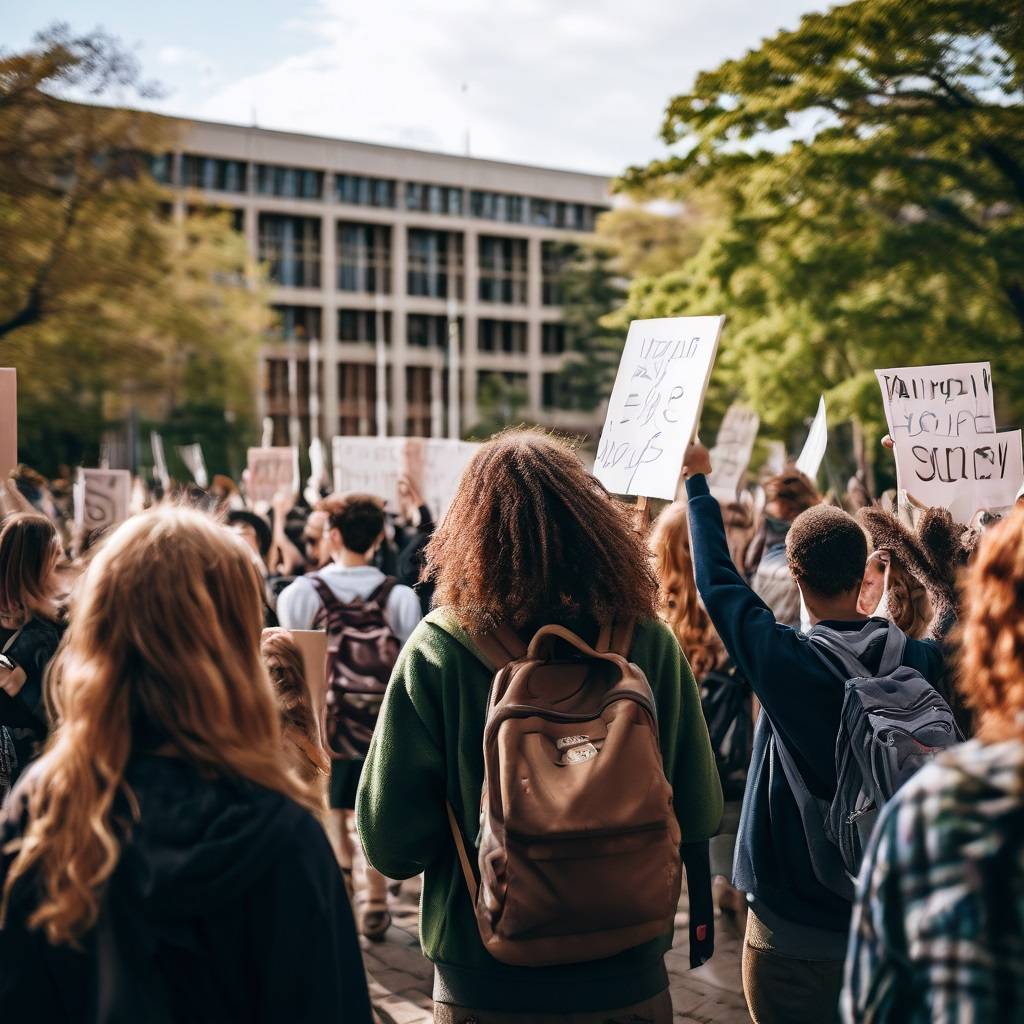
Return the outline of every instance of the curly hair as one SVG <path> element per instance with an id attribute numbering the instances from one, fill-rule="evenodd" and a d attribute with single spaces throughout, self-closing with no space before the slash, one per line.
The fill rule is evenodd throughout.
<path id="1" fill-rule="evenodd" d="M 1024 727 L 1019 719 L 1024 709 L 1024 617 L 1020 614 L 1024 604 L 1024 508 L 1018 507 L 1002 522 L 988 532 L 981 541 L 977 557 L 967 572 L 964 596 L 965 613 L 962 624 L 959 687 L 966 703 L 978 716 L 980 738 L 987 743 L 1024 735 Z"/>
<path id="2" fill-rule="evenodd" d="M 711 671 L 721 668 L 727 659 L 724 647 L 706 611 L 700 602 L 696 588 L 687 521 L 687 507 L 685 502 L 675 502 L 664 509 L 657 519 L 649 537 L 648 546 L 654 561 L 659 584 L 659 615 L 673 631 L 697 679 L 701 679 Z"/>
<path id="3" fill-rule="evenodd" d="M 435 603 L 450 607 L 470 633 L 481 634 L 504 624 L 514 627 L 587 615 L 601 622 L 616 617 L 654 617 L 656 609 L 656 583 L 641 537 L 631 528 L 630 507 L 614 499 L 584 467 L 570 446 L 538 430 L 511 430 L 482 445 L 467 466 L 448 512 L 427 547 L 424 577 L 436 582 Z"/>
<path id="4" fill-rule="evenodd" d="M 827 597 L 833 597 L 859 587 L 864 575 L 867 558 L 867 539 L 862 529 L 848 513 L 831 505 L 817 505 L 799 514 L 786 537 L 787 562 L 794 579 L 803 584 L 812 592 Z"/>

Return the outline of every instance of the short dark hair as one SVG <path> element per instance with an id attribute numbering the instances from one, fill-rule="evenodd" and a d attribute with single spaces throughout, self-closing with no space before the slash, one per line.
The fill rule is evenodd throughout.
<path id="1" fill-rule="evenodd" d="M 370 494 L 355 493 L 346 495 L 329 511 L 329 528 L 339 530 L 345 548 L 358 554 L 364 554 L 373 544 L 383 531 L 385 523 L 384 505 L 380 498 Z"/>
<path id="2" fill-rule="evenodd" d="M 843 510 L 830 505 L 817 505 L 801 513 L 794 521 L 787 535 L 786 546 L 789 567 L 795 579 L 813 593 L 828 597 L 846 593 L 859 586 L 864 576 L 867 557 L 867 541 L 863 530 L 853 518 Z"/>
<path id="3" fill-rule="evenodd" d="M 247 525 L 253 529 L 256 535 L 258 549 L 261 557 L 265 559 L 269 554 L 273 539 L 271 527 L 265 518 L 257 513 L 242 509 L 232 509 L 227 513 L 226 521 L 229 526 Z"/>

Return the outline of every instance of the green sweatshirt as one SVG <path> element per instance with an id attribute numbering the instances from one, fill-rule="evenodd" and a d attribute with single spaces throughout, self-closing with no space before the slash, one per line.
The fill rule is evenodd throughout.
<path id="1" fill-rule="evenodd" d="M 672 934 L 602 961 L 544 968 L 511 967 L 496 961 L 483 947 L 447 818 L 445 802 L 450 802 L 467 838 L 476 840 L 484 769 L 482 742 L 491 673 L 451 614 L 440 608 L 424 619 L 405 645 L 391 679 L 363 771 L 357 801 L 357 824 L 368 861 L 386 876 L 399 880 L 424 873 L 419 932 L 424 953 L 435 965 L 435 1000 L 474 1009 L 519 1012 L 597 1011 L 623 1007 L 654 997 L 668 986 L 662 957 L 672 944 Z M 652 619 L 638 624 L 629 658 L 647 674 L 657 705 L 661 750 L 667 775 L 674 788 L 674 803 L 685 843 L 708 839 L 718 828 L 723 806 L 719 780 L 694 678 L 670 629 Z"/>

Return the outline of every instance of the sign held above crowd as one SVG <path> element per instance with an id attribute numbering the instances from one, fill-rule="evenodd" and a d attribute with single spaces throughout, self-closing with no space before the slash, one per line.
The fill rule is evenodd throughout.
<path id="1" fill-rule="evenodd" d="M 827 446 L 828 433 L 826 404 L 823 394 L 819 400 L 819 404 L 802 451 L 795 464 L 798 471 L 803 473 L 812 480 L 816 480 Z"/>
<path id="2" fill-rule="evenodd" d="M 117 525 L 128 518 L 132 483 L 131 471 L 120 469 L 106 469 L 80 468 L 74 488 L 74 501 L 75 523 L 77 527 L 89 531 L 105 529 Z"/>
<path id="3" fill-rule="evenodd" d="M 974 362 L 885 369 L 875 371 L 881 389 L 886 419 L 892 439 L 897 442 L 924 436 L 955 438 L 963 434 L 991 434 L 996 430 L 990 362 Z"/>
<path id="4" fill-rule="evenodd" d="M 687 447 L 694 437 L 725 317 L 719 316 L 643 319 L 631 323 L 613 388 L 595 462 L 594 475 L 612 493 L 673 500 Z"/>
<path id="5" fill-rule="evenodd" d="M 717 435 L 716 442 L 710 453 L 713 470 L 708 480 L 711 493 L 720 500 L 729 502 L 736 500 L 750 461 L 760 422 L 757 413 L 742 403 L 734 402 L 727 410 Z"/>
<path id="6" fill-rule="evenodd" d="M 279 492 L 287 492 L 293 499 L 299 495 L 300 483 L 298 449 L 294 447 L 269 447 L 249 448 L 247 452 L 247 481 L 246 490 L 250 503 L 271 502 Z"/>

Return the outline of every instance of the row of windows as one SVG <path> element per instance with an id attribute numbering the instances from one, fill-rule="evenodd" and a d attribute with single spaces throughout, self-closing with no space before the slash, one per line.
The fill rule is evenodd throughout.
<path id="1" fill-rule="evenodd" d="M 338 312 L 338 337 L 341 342 L 375 344 L 380 330 L 385 344 L 392 343 L 391 312 L 342 308 Z M 482 352 L 527 353 L 527 323 L 523 321 L 481 318 L 478 322 L 477 349 Z M 321 338 L 321 308 L 280 305 L 273 307 L 279 321 L 275 332 L 282 338 L 303 341 Z M 448 318 L 444 315 L 412 313 L 406 317 L 407 345 L 426 348 L 446 348 L 448 344 Z M 542 353 L 559 354 L 566 352 L 565 324 L 555 322 L 542 324 Z M 460 338 L 464 337 L 463 322 L 461 316 L 458 320 Z"/>
<path id="2" fill-rule="evenodd" d="M 606 208 L 583 203 L 559 201 L 513 194 L 476 190 L 470 190 L 468 205 L 461 187 L 407 181 L 401 188 L 395 180 L 337 172 L 334 176 L 334 195 L 337 202 L 386 208 L 403 205 L 407 210 L 455 216 L 467 213 L 481 219 L 590 232 L 594 230 L 596 217 Z M 180 184 L 190 188 L 244 194 L 250 192 L 248 162 L 185 153 L 182 158 Z M 254 167 L 254 191 L 258 194 L 320 201 L 324 196 L 325 172 L 279 165 L 256 163 Z M 168 154 L 151 158 L 152 173 L 161 183 L 172 184 L 173 161 Z"/>
<path id="3" fill-rule="evenodd" d="M 374 364 L 342 363 L 337 366 L 339 416 L 341 420 L 360 420 L 365 427 L 346 430 L 340 427 L 343 433 L 376 433 L 377 368 Z M 264 392 L 271 417 L 283 416 L 287 432 L 287 416 L 291 410 L 292 378 L 294 373 L 296 399 L 295 408 L 300 415 L 308 415 L 310 388 L 309 363 L 304 360 L 296 360 L 293 372 L 287 359 L 267 359 L 264 364 Z M 420 423 L 411 436 L 429 436 L 434 412 L 432 400 L 435 385 L 440 384 L 442 404 L 447 406 L 449 384 L 448 373 L 428 367 L 413 366 L 404 368 L 407 411 L 409 418 Z M 522 373 L 484 370 L 476 373 L 477 398 L 486 400 L 496 392 L 517 393 L 525 404 L 528 392 L 528 374 Z M 565 373 L 543 373 L 541 383 L 541 404 L 544 409 L 567 408 L 570 404 Z M 389 395 L 392 387 L 392 367 L 386 367 L 386 385 Z M 322 403 L 324 395 L 323 379 L 319 378 L 317 390 Z"/>
<path id="4" fill-rule="evenodd" d="M 270 280 L 282 286 L 321 288 L 321 219 L 261 213 L 258 222 L 259 258 L 268 264 Z M 339 291 L 388 294 L 392 289 L 391 227 L 387 225 L 340 222 L 336 223 L 336 286 Z M 407 234 L 407 270 L 406 293 L 413 296 L 463 299 L 465 256 L 462 233 L 410 228 Z M 481 301 L 512 305 L 525 305 L 528 301 L 528 247 L 525 239 L 479 236 L 477 296 Z M 542 303 L 554 306 L 562 303 L 561 272 L 574 249 L 561 243 L 543 242 L 541 249 Z"/>

